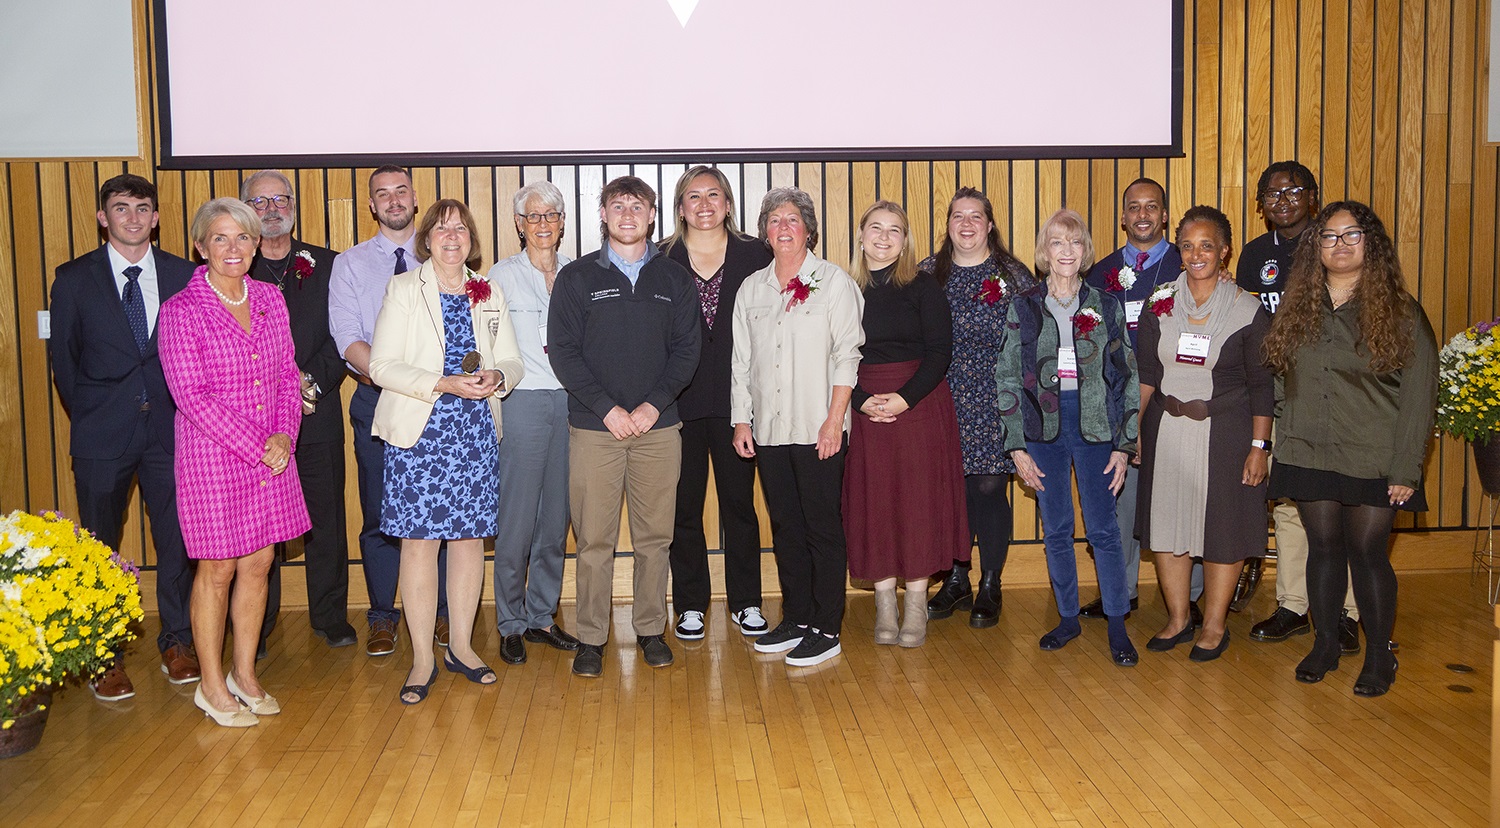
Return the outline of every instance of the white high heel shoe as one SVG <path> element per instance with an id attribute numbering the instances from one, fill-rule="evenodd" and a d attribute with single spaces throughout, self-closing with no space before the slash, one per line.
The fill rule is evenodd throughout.
<path id="1" fill-rule="evenodd" d="M 258 698 L 248 695 L 237 683 L 232 672 L 226 674 L 226 683 L 230 692 L 249 708 L 250 712 L 256 716 L 267 716 L 279 714 L 282 710 L 279 702 L 269 694 Z"/>
<path id="2" fill-rule="evenodd" d="M 219 710 L 212 705 L 205 696 L 200 682 L 195 690 L 194 699 L 195 705 L 204 712 L 206 716 L 222 727 L 236 727 L 240 728 L 256 726 L 259 719 L 246 707 L 240 706 L 234 711 L 227 712 Z"/>

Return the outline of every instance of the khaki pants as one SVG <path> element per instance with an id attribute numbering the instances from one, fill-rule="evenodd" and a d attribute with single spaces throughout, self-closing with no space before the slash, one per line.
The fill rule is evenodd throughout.
<path id="1" fill-rule="evenodd" d="M 585 644 L 603 646 L 609 639 L 615 550 L 618 542 L 622 499 L 628 508 L 631 539 L 634 548 L 633 627 L 636 636 L 663 635 L 666 627 L 669 550 L 674 528 L 676 487 L 681 467 L 680 423 L 621 441 L 608 432 L 570 428 L 570 493 L 571 515 L 577 543 L 577 636 Z"/>

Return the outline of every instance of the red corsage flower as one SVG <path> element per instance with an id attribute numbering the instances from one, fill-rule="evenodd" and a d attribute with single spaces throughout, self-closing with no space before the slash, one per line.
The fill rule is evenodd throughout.
<path id="1" fill-rule="evenodd" d="M 1005 284 L 997 275 L 983 279 L 975 299 L 989 306 L 994 306 L 1008 297 Z"/>
<path id="2" fill-rule="evenodd" d="M 1175 303 L 1175 283 L 1167 283 L 1160 287 L 1151 294 L 1147 301 L 1147 306 L 1151 313 L 1159 318 L 1172 314 Z"/>
<path id="3" fill-rule="evenodd" d="M 489 300 L 492 294 L 491 284 L 486 280 L 478 277 L 471 277 L 465 281 L 465 290 L 471 301 L 471 307 Z"/>
<path id="4" fill-rule="evenodd" d="M 308 251 L 302 250 L 297 253 L 292 262 L 293 270 L 299 282 L 313 275 L 316 262 Z"/>
<path id="5" fill-rule="evenodd" d="M 818 280 L 810 275 L 805 280 L 802 276 L 793 277 L 783 289 L 782 293 L 790 295 L 786 307 L 786 311 L 791 311 L 794 307 L 807 301 L 819 286 Z"/>
<path id="6" fill-rule="evenodd" d="M 1072 317 L 1076 336 L 1086 336 L 1103 321 L 1103 317 L 1096 311 L 1090 308 L 1084 308 Z"/>
<path id="7" fill-rule="evenodd" d="M 1131 268 L 1127 266 L 1113 269 L 1106 274 L 1106 290 L 1113 292 L 1125 292 L 1131 289 L 1136 282 L 1136 272 Z"/>

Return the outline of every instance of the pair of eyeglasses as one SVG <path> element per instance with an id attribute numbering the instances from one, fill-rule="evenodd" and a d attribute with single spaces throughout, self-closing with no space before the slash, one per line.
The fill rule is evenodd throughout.
<path id="1" fill-rule="evenodd" d="M 551 211 L 544 213 L 530 213 L 524 214 L 525 221 L 529 224 L 538 224 L 544 221 L 550 224 L 558 223 L 563 218 L 563 213 L 556 211 Z"/>
<path id="2" fill-rule="evenodd" d="M 269 196 L 257 197 L 245 200 L 245 203 L 258 211 L 264 211 L 272 205 L 283 210 L 291 204 L 293 196 L 284 194 Z"/>
<path id="3" fill-rule="evenodd" d="M 1290 203 L 1300 201 L 1308 188 L 1300 186 L 1277 190 L 1267 191 L 1260 196 L 1261 203 L 1268 207 L 1273 206 L 1284 198 Z"/>
<path id="4" fill-rule="evenodd" d="M 1319 244 L 1323 248 L 1335 248 L 1341 239 L 1345 245 L 1352 247 L 1361 244 L 1365 232 L 1361 229 L 1350 229 L 1341 234 L 1329 232 L 1318 235 Z"/>

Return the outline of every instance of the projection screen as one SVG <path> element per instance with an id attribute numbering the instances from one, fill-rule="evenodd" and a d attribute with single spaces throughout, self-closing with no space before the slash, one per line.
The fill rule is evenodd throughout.
<path id="1" fill-rule="evenodd" d="M 705 156 L 728 161 L 847 159 L 1163 156 L 1181 154 L 1182 0 L 1070 0 L 1055 3 L 1015 0 L 800 0 L 791 3 L 736 0 L 430 0 L 426 2 L 261 0 L 250 6 L 198 0 L 154 0 L 165 166 L 179 168 L 234 166 L 344 166 L 387 161 L 411 163 L 660 163 Z"/>

